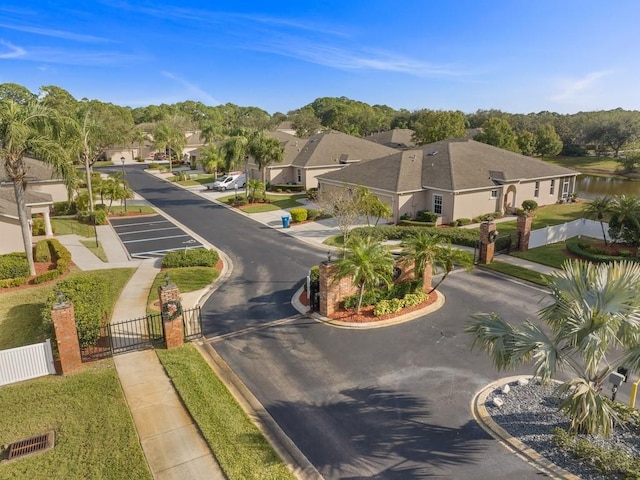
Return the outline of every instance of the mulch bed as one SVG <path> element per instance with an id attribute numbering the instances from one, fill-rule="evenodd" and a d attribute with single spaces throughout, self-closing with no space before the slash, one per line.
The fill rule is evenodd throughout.
<path id="1" fill-rule="evenodd" d="M 405 308 L 396 313 L 380 316 L 375 316 L 373 313 L 374 305 L 362 307 L 359 314 L 356 314 L 356 309 L 341 310 L 336 312 L 328 318 L 344 322 L 359 323 L 366 323 L 382 321 L 392 319 L 424 308 L 432 304 L 437 300 L 437 296 L 436 292 L 432 292 L 426 301 L 412 307 Z M 307 296 L 307 292 L 303 291 L 299 299 L 302 304 L 309 307 L 309 300 Z"/>

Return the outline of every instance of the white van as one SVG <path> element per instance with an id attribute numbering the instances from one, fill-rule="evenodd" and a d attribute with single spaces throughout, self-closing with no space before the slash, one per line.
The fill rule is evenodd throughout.
<path id="1" fill-rule="evenodd" d="M 207 189 L 223 191 L 244 188 L 246 181 L 246 175 L 243 173 L 231 173 L 220 178 L 212 184 L 207 185 Z"/>

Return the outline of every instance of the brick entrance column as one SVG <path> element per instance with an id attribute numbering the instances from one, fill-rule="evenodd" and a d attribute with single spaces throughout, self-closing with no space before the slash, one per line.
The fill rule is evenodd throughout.
<path id="1" fill-rule="evenodd" d="M 75 320 L 74 308 L 71 302 L 61 301 L 53 306 L 51 313 L 58 349 L 58 355 L 60 363 L 61 373 L 65 375 L 78 370 L 82 367 L 82 363 L 78 335 Z"/>
<path id="2" fill-rule="evenodd" d="M 517 229 L 519 241 L 518 250 L 522 252 L 528 250 L 531 231 L 532 217 L 526 215 L 518 216 L 517 223 Z"/>
<path id="3" fill-rule="evenodd" d="M 172 319 L 168 316 L 175 314 L 176 310 L 182 311 L 179 289 L 174 283 L 168 283 L 158 287 L 158 293 L 163 320 L 163 329 L 165 338 L 166 348 L 169 349 L 181 346 L 184 342 L 184 335 L 183 318 L 182 313 Z M 168 304 L 167 308 L 164 307 Z"/>
<path id="4" fill-rule="evenodd" d="M 335 272 L 335 265 L 327 261 L 319 263 L 319 291 L 320 301 L 319 310 L 321 315 L 326 316 L 331 316 L 338 309 L 340 301 L 347 296 L 352 295 L 357 291 L 356 287 L 352 285 L 352 277 L 346 277 L 334 283 L 333 277 Z"/>
<path id="5" fill-rule="evenodd" d="M 496 227 L 495 223 L 489 222 L 483 222 L 480 226 L 480 248 L 479 263 L 483 264 L 487 264 L 492 262 L 494 255 L 494 250 L 495 246 L 494 244 L 496 233 Z"/>

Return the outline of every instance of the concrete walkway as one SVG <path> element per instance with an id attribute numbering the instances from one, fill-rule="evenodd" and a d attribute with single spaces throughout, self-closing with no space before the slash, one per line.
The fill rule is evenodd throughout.
<path id="1" fill-rule="evenodd" d="M 221 479 L 225 478 L 213 454 L 197 429 L 155 354 L 152 349 L 115 356 L 114 361 L 147 461 L 155 479 L 168 480 L 197 479 Z M 112 317 L 114 321 L 143 317 L 146 313 L 147 295 L 160 268 L 160 260 L 131 260 L 111 226 L 98 226 L 98 237 L 108 258 L 108 263 L 102 262 L 80 242 L 81 236 L 67 235 L 55 237 L 72 252 L 73 262 L 82 270 L 93 270 L 111 268 L 137 268 L 117 301 Z M 289 215 L 287 209 L 249 215 L 233 210 L 271 228 L 281 229 L 284 233 L 308 243 L 330 249 L 322 244 L 327 238 L 340 233 L 333 219 L 305 223 L 286 229 L 282 228 L 282 216 Z M 504 254 L 499 260 L 543 273 L 548 273 L 554 269 Z M 229 194 L 229 192 L 213 192 L 201 186 L 183 187 L 210 201 Z M 192 308 L 198 304 L 209 289 L 182 294 L 184 308 Z M 161 179 L 168 174 L 156 174 Z"/>

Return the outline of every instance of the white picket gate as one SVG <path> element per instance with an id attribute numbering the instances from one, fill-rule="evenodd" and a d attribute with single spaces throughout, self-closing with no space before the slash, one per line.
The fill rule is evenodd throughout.
<path id="1" fill-rule="evenodd" d="M 38 377 L 56 373 L 54 363 L 50 340 L 48 339 L 44 342 L 6 350 L 0 350 L 0 386 Z"/>

